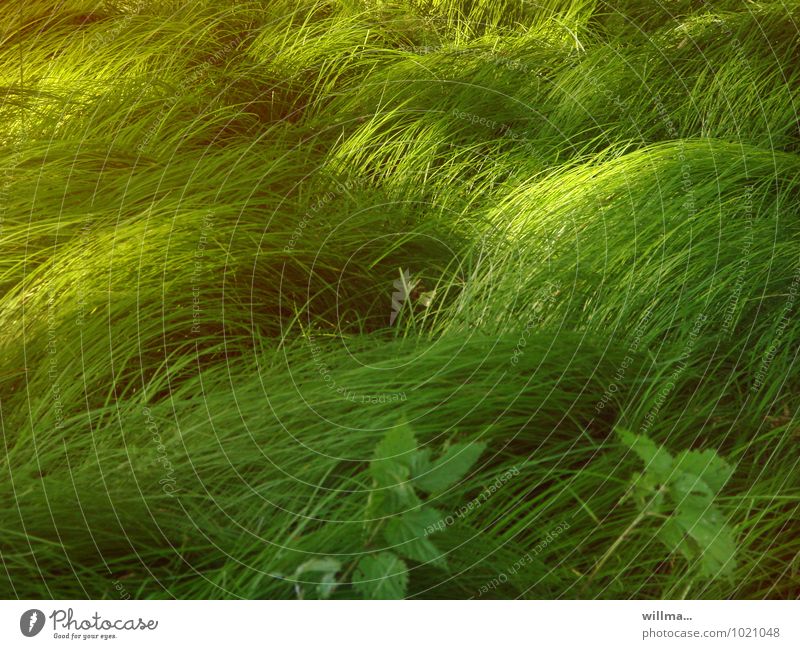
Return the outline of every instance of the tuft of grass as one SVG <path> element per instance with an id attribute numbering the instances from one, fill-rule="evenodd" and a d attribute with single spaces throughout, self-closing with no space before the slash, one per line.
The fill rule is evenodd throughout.
<path id="1" fill-rule="evenodd" d="M 373 591 L 419 598 L 788 598 L 798 591 L 800 481 L 797 477 L 797 311 L 800 306 L 797 3 L 793 2 L 400 0 L 213 1 L 34 2 L 15 3 L 0 20 L 0 380 L 0 596 L 28 598 L 223 598 L 363 597 L 355 567 L 365 555 L 403 565 L 402 587 Z M 642 463 L 615 431 L 624 429 L 673 457 L 712 458 L 731 475 L 703 500 L 736 556 L 723 571 L 670 536 L 630 490 Z M 406 493 L 408 511 L 396 511 L 369 469 L 381 440 L 404 425 L 414 435 L 416 461 L 451 457 L 453 449 L 481 448 L 471 469 L 414 505 L 416 470 L 401 474 L 391 493 Z M 409 548 L 397 549 L 376 528 L 400 529 Z"/>

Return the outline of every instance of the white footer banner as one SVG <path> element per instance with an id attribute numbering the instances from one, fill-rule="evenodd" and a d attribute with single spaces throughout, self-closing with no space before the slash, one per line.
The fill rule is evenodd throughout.
<path id="1" fill-rule="evenodd" d="M 558 646 L 619 647 L 665 646 L 700 647 L 800 647 L 800 601 L 390 601 L 380 602 L 322 601 L 13 601 L 0 601 L 0 647 L 93 646 L 98 645 L 152 649 L 164 647 L 184 648 L 197 641 L 203 647 L 264 647 L 295 648 L 346 647 L 354 649 L 401 649 L 437 647 L 466 649 L 507 646 L 536 648 Z"/>

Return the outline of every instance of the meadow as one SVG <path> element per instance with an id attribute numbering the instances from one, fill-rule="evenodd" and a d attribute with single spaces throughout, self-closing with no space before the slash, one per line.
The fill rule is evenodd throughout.
<path id="1" fill-rule="evenodd" d="M 484 599 L 489 598 L 796 598 L 800 593 L 800 319 L 800 2 L 737 0 L 10 0 L 0 10 L 0 598 Z"/>

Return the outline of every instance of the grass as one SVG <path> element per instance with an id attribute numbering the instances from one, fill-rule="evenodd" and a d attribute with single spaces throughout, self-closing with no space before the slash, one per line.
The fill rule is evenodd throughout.
<path id="1" fill-rule="evenodd" d="M 297 2 L 103 2 L 17 3 L 0 20 L 0 327 L 0 428 L 3 438 L 0 501 L 0 596 L 29 598 L 292 598 L 317 594 L 313 559 L 336 561 L 334 599 L 366 596 L 358 561 L 391 552 L 403 557 L 407 598 L 795 598 L 800 590 L 797 311 L 800 307 L 797 2 L 547 2 L 312 0 Z M 649 467 L 619 438 L 621 429 L 642 435 L 674 456 L 686 450 L 724 461 L 732 472 L 683 537 L 665 541 L 670 516 L 636 500 L 632 480 Z M 406 429 L 432 458 L 464 444 L 486 445 L 475 464 L 407 510 L 376 515 L 375 503 L 413 490 L 419 476 L 405 473 L 389 488 L 377 484 L 373 462 L 382 439 Z M 378 532 L 424 508 L 449 522 L 429 539 L 418 529 L 401 544 Z M 729 534 L 735 551 L 715 563 Z M 713 482 L 709 461 L 695 482 Z"/>

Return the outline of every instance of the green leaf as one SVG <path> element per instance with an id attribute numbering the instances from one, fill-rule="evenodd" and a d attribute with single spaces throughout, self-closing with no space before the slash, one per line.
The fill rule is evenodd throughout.
<path id="1" fill-rule="evenodd" d="M 391 484 L 391 486 L 373 490 L 369 495 L 366 510 L 366 519 L 377 519 L 407 511 L 421 504 L 421 500 L 414 490 L 411 482 L 407 480 Z"/>
<path id="2" fill-rule="evenodd" d="M 411 476 L 416 478 L 427 473 L 431 467 L 431 458 L 432 452 L 428 447 L 424 449 L 421 449 L 412 455 L 410 467 Z"/>
<path id="3" fill-rule="evenodd" d="M 637 435 L 624 429 L 616 428 L 617 434 L 621 441 L 640 457 L 645 464 L 646 470 L 662 482 L 667 481 L 672 473 L 673 465 L 673 459 L 669 452 L 646 436 L 642 435 Z"/>
<path id="4" fill-rule="evenodd" d="M 728 481 L 733 473 L 733 468 L 713 450 L 708 449 L 704 451 L 684 451 L 676 456 L 674 467 L 675 472 L 690 474 L 696 476 L 705 483 L 714 494 L 718 493 Z"/>
<path id="5" fill-rule="evenodd" d="M 726 523 L 720 512 L 713 506 L 703 506 L 700 502 L 689 500 L 681 505 L 676 512 L 674 519 L 692 541 L 695 549 L 694 556 L 699 565 L 702 576 L 715 577 L 729 576 L 735 568 L 736 541 L 733 531 Z"/>
<path id="6" fill-rule="evenodd" d="M 699 476 L 685 472 L 675 473 L 669 482 L 671 498 L 676 505 L 689 498 L 699 500 L 701 505 L 708 506 L 711 504 L 716 494 Z"/>
<path id="7" fill-rule="evenodd" d="M 642 473 L 635 473 L 633 477 L 631 489 L 635 499 L 642 510 L 651 513 L 658 513 L 662 512 L 665 500 L 665 491 L 657 478 L 648 472 Z"/>
<path id="8" fill-rule="evenodd" d="M 403 599 L 406 594 L 408 582 L 408 573 L 405 563 L 392 552 L 383 552 L 365 556 L 360 559 L 353 579 L 353 586 L 364 598 L 380 600 Z"/>
<path id="9" fill-rule="evenodd" d="M 407 512 L 390 520 L 386 527 L 384 534 L 385 539 L 393 548 L 397 552 L 410 559 L 423 563 L 430 563 L 442 568 L 446 568 L 446 562 L 443 555 L 438 549 L 427 537 L 431 528 L 435 528 L 443 518 L 438 511 L 430 507 L 422 507 L 416 510 Z"/>
<path id="10" fill-rule="evenodd" d="M 683 527 L 677 522 L 675 518 L 669 517 L 659 529 L 657 533 L 657 537 L 667 548 L 671 552 L 677 552 L 690 562 L 695 555 L 694 549 L 691 545 Z"/>
<path id="11" fill-rule="evenodd" d="M 646 464 L 645 472 L 634 475 L 632 491 L 642 511 L 648 514 L 666 515 L 666 519 L 657 532 L 658 539 L 672 552 L 678 553 L 698 567 L 701 575 L 708 578 L 730 576 L 735 568 L 736 542 L 735 534 L 714 502 L 715 497 L 732 476 L 733 468 L 713 450 L 681 452 L 673 459 L 667 451 L 644 436 L 638 436 L 627 431 L 617 429 L 618 434 L 623 443 L 630 447 Z"/>
<path id="12" fill-rule="evenodd" d="M 387 460 L 373 461 L 371 468 L 371 474 L 377 487 L 391 487 L 409 482 L 410 478 L 410 468 L 393 460 L 385 459 Z"/>
<path id="13" fill-rule="evenodd" d="M 402 424 L 391 430 L 376 447 L 374 458 L 370 465 L 370 472 L 378 486 L 390 486 L 407 481 L 410 476 L 410 468 L 414 454 L 417 448 L 417 443 L 413 433 L 407 424 Z"/>
<path id="14" fill-rule="evenodd" d="M 449 446 L 442 456 L 425 471 L 412 475 L 415 479 L 415 484 L 418 488 L 429 493 L 440 492 L 457 483 L 465 476 L 478 459 L 485 449 L 485 444 L 476 442 L 459 443 Z"/>
<path id="15" fill-rule="evenodd" d="M 375 455 L 375 460 L 386 459 L 392 459 L 407 465 L 410 464 L 410 456 L 417 448 L 417 442 L 413 432 L 410 428 L 407 423 L 403 423 L 390 430 L 376 448 Z"/>

